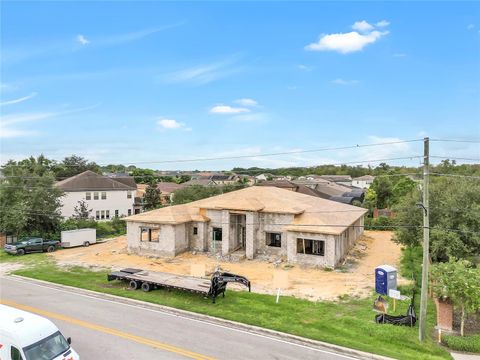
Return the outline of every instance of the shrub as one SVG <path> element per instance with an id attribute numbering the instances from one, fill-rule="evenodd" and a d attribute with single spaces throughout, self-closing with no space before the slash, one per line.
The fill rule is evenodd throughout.
<path id="1" fill-rule="evenodd" d="M 453 350 L 469 352 L 480 353 L 480 334 L 476 334 L 478 335 L 467 336 L 443 335 L 442 338 L 442 342 L 448 347 Z"/>
<path id="2" fill-rule="evenodd" d="M 366 217 L 365 220 L 365 230 L 394 230 L 395 225 L 395 221 L 394 218 L 390 218 L 385 216 L 380 216 L 377 218 L 372 218 Z"/>
<path id="3" fill-rule="evenodd" d="M 420 287 L 422 268 L 423 255 L 423 251 L 422 247 L 418 246 L 416 247 L 409 247 L 402 249 L 402 254 L 400 262 L 400 274 L 405 278 L 410 279 L 413 277 L 415 280 L 415 286 Z"/>

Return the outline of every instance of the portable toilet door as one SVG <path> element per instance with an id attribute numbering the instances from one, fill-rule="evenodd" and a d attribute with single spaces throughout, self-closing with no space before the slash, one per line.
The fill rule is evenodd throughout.
<path id="1" fill-rule="evenodd" d="M 375 291 L 380 294 L 384 295 L 388 295 L 389 288 L 396 290 L 397 286 L 397 269 L 389 265 L 380 265 L 375 270 Z"/>
<path id="2" fill-rule="evenodd" d="M 375 268 L 375 291 L 379 294 L 383 295 L 387 295 L 387 282 L 388 276 L 387 271 L 380 267 Z"/>

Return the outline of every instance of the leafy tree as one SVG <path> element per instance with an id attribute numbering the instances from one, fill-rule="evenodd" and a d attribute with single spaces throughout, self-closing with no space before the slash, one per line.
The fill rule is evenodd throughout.
<path id="1" fill-rule="evenodd" d="M 459 307 L 461 311 L 461 336 L 464 336 L 464 329 L 465 317 L 467 314 L 476 312 L 480 310 L 480 268 L 475 268 L 468 260 L 458 260 L 451 258 L 449 262 L 436 264 L 433 266 L 431 271 L 433 283 L 433 291 L 437 297 L 451 300 L 455 306 Z"/>
<path id="2" fill-rule="evenodd" d="M 0 204 L 1 208 L 0 217 L 0 231 L 18 235 L 45 235 L 57 231 L 61 220 L 60 209 L 61 204 L 60 199 L 63 194 L 62 190 L 54 186 L 55 178 L 51 169 L 52 162 L 42 155 L 37 158 L 32 157 L 21 161 L 10 161 L 4 166 L 3 171 L 4 178 L 0 181 Z"/>
<path id="3" fill-rule="evenodd" d="M 467 259 L 480 254 L 480 182 L 469 179 L 440 177 L 431 179 L 429 190 L 430 194 L 430 252 L 433 262 L 445 261 L 452 257 Z M 422 201 L 421 190 L 416 188 L 408 194 L 393 208 L 396 213 L 395 221 L 399 225 L 408 225 L 408 227 L 398 227 L 395 232 L 394 240 L 399 243 L 410 247 L 421 245 L 423 236 L 423 217 L 422 210 L 415 205 Z"/>
<path id="4" fill-rule="evenodd" d="M 64 158 L 62 162 L 55 164 L 52 168 L 58 181 L 69 177 L 77 175 L 85 171 L 90 170 L 97 173 L 100 173 L 100 167 L 94 162 L 90 162 L 82 157 L 74 155 Z"/>
<path id="5" fill-rule="evenodd" d="M 145 191 L 144 199 L 144 203 L 145 203 L 144 207 L 146 210 L 150 210 L 155 209 L 159 207 L 161 203 L 161 191 L 158 189 L 156 181 L 151 181 L 148 185 Z"/>
<path id="6" fill-rule="evenodd" d="M 207 187 L 199 185 L 192 185 L 176 191 L 173 201 L 173 204 L 183 204 L 199 200 L 213 196 L 221 194 L 221 189 L 218 187 Z"/>
<path id="7" fill-rule="evenodd" d="M 392 205 L 398 203 L 405 196 L 417 187 L 417 185 L 414 181 L 409 178 L 405 176 L 401 176 L 396 182 L 393 186 L 392 191 L 392 199 L 390 200 L 391 204 Z"/>
<path id="8" fill-rule="evenodd" d="M 377 202 L 377 195 L 375 191 L 371 186 L 367 191 L 364 198 L 363 207 L 369 210 L 369 216 L 372 216 L 373 212 L 373 210 L 376 206 Z"/>
<path id="9" fill-rule="evenodd" d="M 383 177 L 379 176 L 381 177 L 376 177 L 370 188 L 376 193 L 376 207 L 381 209 L 389 207 L 391 199 L 393 192 L 393 188 L 392 181 L 387 177 Z"/>
<path id="10" fill-rule="evenodd" d="M 134 177 L 136 183 L 147 184 L 153 181 L 158 181 L 160 177 L 156 176 L 156 175 L 154 170 L 148 169 L 144 169 L 136 168 L 131 172 Z"/>
<path id="11" fill-rule="evenodd" d="M 186 182 L 190 180 L 191 178 L 191 176 L 187 175 L 182 175 L 178 177 L 175 180 L 175 181 L 177 184 L 181 184 Z"/>
<path id="12" fill-rule="evenodd" d="M 76 206 L 74 208 L 74 213 L 73 218 L 78 219 L 89 219 L 92 211 L 93 210 L 88 208 L 88 204 L 83 200 L 80 200 Z"/>

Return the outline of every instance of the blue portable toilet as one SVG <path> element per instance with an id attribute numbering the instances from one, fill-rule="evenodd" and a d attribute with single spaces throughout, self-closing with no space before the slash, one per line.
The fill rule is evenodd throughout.
<path id="1" fill-rule="evenodd" d="M 387 295 L 390 289 L 397 290 L 397 269 L 389 265 L 379 265 L 375 270 L 375 290 L 378 294 Z"/>

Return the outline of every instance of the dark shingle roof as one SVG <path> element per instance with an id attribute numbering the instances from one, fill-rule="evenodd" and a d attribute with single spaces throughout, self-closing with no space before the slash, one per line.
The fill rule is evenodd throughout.
<path id="1" fill-rule="evenodd" d="M 87 171 L 58 182 L 54 185 L 65 191 L 75 191 L 114 190 L 136 190 L 136 186 L 130 186 L 123 183 L 115 179 L 109 178 L 93 172 L 88 169 Z"/>

